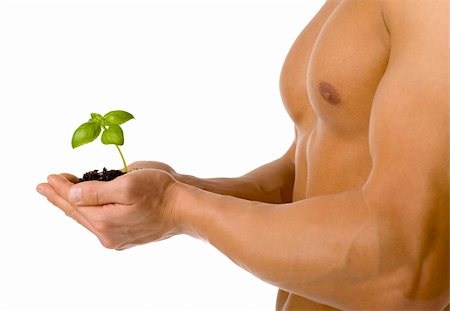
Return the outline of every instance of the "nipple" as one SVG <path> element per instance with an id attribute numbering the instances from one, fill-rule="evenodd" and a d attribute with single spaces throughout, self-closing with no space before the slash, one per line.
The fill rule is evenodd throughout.
<path id="1" fill-rule="evenodd" d="M 336 105 L 338 105 L 341 101 L 340 95 L 338 93 L 332 85 L 326 82 L 320 82 L 319 87 L 319 89 L 320 93 L 325 100 L 331 104 Z"/>

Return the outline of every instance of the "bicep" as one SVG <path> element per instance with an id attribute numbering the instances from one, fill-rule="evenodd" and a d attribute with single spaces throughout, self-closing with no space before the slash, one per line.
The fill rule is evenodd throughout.
<path id="1" fill-rule="evenodd" d="M 419 60 L 423 64 L 412 64 L 405 59 L 392 60 L 378 88 L 373 104 L 369 135 L 370 150 L 373 162 L 372 178 L 381 177 L 384 173 L 389 180 L 400 182 L 404 177 L 426 177 L 422 175 L 437 169 L 441 169 L 447 154 L 448 136 L 448 123 L 447 82 L 440 63 L 433 64 L 432 56 L 430 54 L 430 62 Z"/>
<path id="2" fill-rule="evenodd" d="M 404 6 L 400 7 L 410 15 L 399 19 L 400 12 L 388 14 L 388 24 L 391 35 L 391 48 L 389 64 L 376 92 L 373 103 L 370 123 L 369 138 L 370 150 L 373 163 L 372 173 L 368 181 L 368 185 L 375 183 L 388 183 L 395 188 L 409 186 L 425 178 L 430 178 L 430 174 L 438 174 L 448 163 L 448 98 L 448 52 L 447 48 L 446 15 L 441 8 L 431 5 L 431 9 L 426 4 L 424 8 L 417 8 L 411 12 Z M 428 19 L 433 18 L 433 22 L 420 20 L 420 18 Z M 425 7 L 429 11 L 424 14 Z M 394 183 L 402 183 L 395 187 Z"/>
<path id="3" fill-rule="evenodd" d="M 391 36 L 391 48 L 389 64 L 379 85 L 373 102 L 369 135 L 370 150 L 372 159 L 372 173 L 363 188 L 364 197 L 377 226 L 381 258 L 380 273 L 406 269 L 409 273 L 411 293 L 422 290 L 424 274 L 435 279 L 437 271 L 448 270 L 448 264 L 442 266 L 448 249 L 448 240 L 442 239 L 434 240 L 436 235 L 445 234 L 448 227 L 448 64 L 447 38 L 445 10 L 433 4 L 428 6 L 424 3 L 423 8 L 416 4 L 409 6 L 397 7 L 393 6 L 387 15 L 387 22 Z M 424 259 L 432 258 L 425 264 Z"/>

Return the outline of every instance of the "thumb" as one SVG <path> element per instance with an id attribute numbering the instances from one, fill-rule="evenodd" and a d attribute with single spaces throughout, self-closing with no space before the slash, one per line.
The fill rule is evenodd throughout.
<path id="1" fill-rule="evenodd" d="M 113 203 L 118 203 L 120 193 L 117 189 L 116 183 L 112 181 L 108 182 L 94 181 L 89 181 L 76 184 L 69 189 L 68 196 L 68 200 L 73 204 L 82 206 L 91 205 L 89 206 L 98 205 L 103 205 Z"/>

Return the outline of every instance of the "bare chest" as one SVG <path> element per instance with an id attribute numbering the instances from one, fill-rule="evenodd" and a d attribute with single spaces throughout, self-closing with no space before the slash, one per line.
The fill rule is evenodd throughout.
<path id="1" fill-rule="evenodd" d="M 360 184 L 366 179 L 371 166 L 368 145 L 368 133 L 371 105 L 378 84 L 388 63 L 389 38 L 384 26 L 382 13 L 376 1 L 366 0 L 345 0 L 340 2 L 328 2 L 297 39 L 287 57 L 280 78 L 280 86 L 283 102 L 297 129 L 296 171 L 296 181 L 294 191 L 294 200 L 320 195 L 348 190 Z"/>

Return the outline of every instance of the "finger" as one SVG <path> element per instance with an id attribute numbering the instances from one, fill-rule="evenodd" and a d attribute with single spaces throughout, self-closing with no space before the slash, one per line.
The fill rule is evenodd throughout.
<path id="1" fill-rule="evenodd" d="M 65 173 L 61 173 L 63 174 L 59 174 L 63 177 L 74 184 L 79 182 L 79 178 L 71 174 Z"/>
<path id="2" fill-rule="evenodd" d="M 71 187 L 75 184 L 71 182 L 66 178 L 61 175 L 51 174 L 53 175 L 49 175 L 47 179 L 48 183 L 53 189 L 56 193 L 66 201 L 70 202 L 68 198 L 68 194 L 71 188 Z"/>
<path id="3" fill-rule="evenodd" d="M 71 182 L 64 178 L 60 175 L 50 175 L 48 178 L 49 184 L 54 192 L 66 202 L 70 208 L 65 210 L 66 215 L 70 216 L 73 218 L 80 216 L 87 222 L 92 230 L 95 225 L 100 222 L 105 218 L 104 210 L 102 205 L 92 204 L 75 204 L 70 201 L 70 192 L 74 186 Z M 86 182 L 82 183 L 78 183 L 81 185 L 87 183 Z M 101 184 L 105 182 L 97 182 Z"/>
<path id="4" fill-rule="evenodd" d="M 104 182 L 96 181 L 83 182 L 75 185 L 61 176 L 57 175 L 50 175 L 48 179 L 49 183 L 60 196 L 66 199 L 70 203 L 81 206 L 94 206 L 117 203 L 122 203 L 121 193 L 120 188 L 122 183 L 115 181 Z"/>
<path id="5" fill-rule="evenodd" d="M 48 184 L 44 183 L 41 183 L 37 185 L 36 190 L 39 193 L 43 196 L 46 197 L 46 185 Z"/>
<path id="6" fill-rule="evenodd" d="M 37 186 L 38 192 L 46 196 L 47 200 L 55 206 L 62 210 L 65 214 L 73 219 L 82 225 L 90 231 L 95 234 L 96 234 L 95 230 L 89 221 L 81 214 L 68 202 L 61 197 L 56 192 L 51 186 L 52 185 L 44 183 Z"/>

